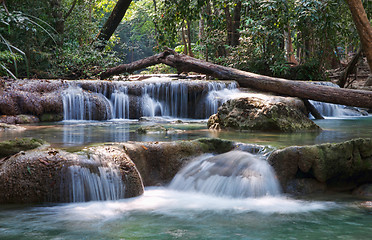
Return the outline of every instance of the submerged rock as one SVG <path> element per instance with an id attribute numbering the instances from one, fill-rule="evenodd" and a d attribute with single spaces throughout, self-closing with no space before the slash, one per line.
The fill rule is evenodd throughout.
<path id="1" fill-rule="evenodd" d="M 2 123 L 0 123 L 0 131 L 21 131 L 25 130 L 25 128 L 18 126 L 10 124 Z"/>
<path id="2" fill-rule="evenodd" d="M 348 191 L 353 189 L 360 184 L 364 182 L 372 182 L 372 139 L 355 139 L 340 143 L 329 143 L 317 145 L 305 146 L 294 146 L 275 151 L 269 156 L 268 160 L 275 170 L 278 178 L 284 190 L 293 193 L 300 190 L 292 184 L 295 179 L 313 179 L 319 183 L 326 185 L 327 189 L 338 191 Z"/>
<path id="3" fill-rule="evenodd" d="M 97 200 L 118 199 L 125 197 L 132 197 L 137 196 L 143 193 L 143 185 L 139 174 L 133 163 L 124 152 L 121 148 L 114 146 L 102 146 L 88 149 L 84 152 L 74 154 L 55 149 L 33 150 L 19 153 L 7 159 L 0 160 L 0 203 L 29 203 L 52 202 L 69 202 Z"/>
<path id="4" fill-rule="evenodd" d="M 289 103 L 284 101 L 272 100 L 272 97 L 268 100 L 255 97 L 248 97 L 246 98 L 232 99 L 223 104 L 218 110 L 217 114 L 212 115 L 208 121 L 208 128 L 213 129 L 227 129 L 250 130 L 272 131 L 289 132 L 308 130 L 321 130 L 315 123 L 308 119 L 306 115 L 297 108 L 291 106 L 296 106 L 297 102 L 293 103 Z"/>

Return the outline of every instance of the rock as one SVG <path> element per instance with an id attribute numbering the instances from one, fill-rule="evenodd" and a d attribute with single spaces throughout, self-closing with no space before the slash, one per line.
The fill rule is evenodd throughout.
<path id="1" fill-rule="evenodd" d="M 62 121 L 64 117 L 62 113 L 45 113 L 40 116 L 40 121 L 43 122 L 53 122 Z"/>
<path id="2" fill-rule="evenodd" d="M 369 76 L 366 81 L 364 86 L 367 87 L 371 87 L 372 85 L 372 75 L 369 75 Z"/>
<path id="3" fill-rule="evenodd" d="M 21 131 L 25 130 L 25 128 L 18 126 L 4 123 L 0 123 L 0 131 L 6 131 L 10 130 L 15 131 Z"/>
<path id="4" fill-rule="evenodd" d="M 327 185 L 327 189 L 338 191 L 347 191 L 353 189 L 361 182 L 372 182 L 372 139 L 355 139 L 340 143 L 329 143 L 317 145 L 305 146 L 294 146 L 275 151 L 269 156 L 268 161 L 272 165 L 283 188 L 284 189 L 292 189 L 293 193 L 297 191 L 289 186 L 290 182 L 296 179 L 310 178 Z"/>
<path id="5" fill-rule="evenodd" d="M 284 192 L 289 193 L 296 195 L 305 195 L 315 193 L 322 193 L 326 191 L 326 185 L 325 183 L 321 183 L 318 181 L 314 179 L 310 178 L 302 178 L 300 179 L 295 179 L 289 180 L 286 186 L 286 189 L 284 189 Z"/>
<path id="6" fill-rule="evenodd" d="M 364 184 L 358 187 L 359 188 L 354 189 L 353 194 L 354 195 L 365 197 L 372 197 L 372 184 Z"/>
<path id="7" fill-rule="evenodd" d="M 40 122 L 39 118 L 35 116 L 31 115 L 15 115 L 17 116 L 2 115 L 0 118 L 0 122 L 10 124 L 23 124 L 36 123 Z"/>
<path id="8" fill-rule="evenodd" d="M 137 132 L 141 134 L 158 133 L 167 133 L 168 129 L 163 126 L 159 125 L 151 125 L 147 126 L 142 126 L 137 129 Z"/>
<path id="9" fill-rule="evenodd" d="M 115 146 L 99 146 L 76 154 L 70 153 L 55 149 L 38 150 L 34 150 L 18 153 L 0 163 L 0 203 L 29 203 L 52 202 L 68 202 L 72 201 L 73 190 L 71 178 L 77 173 L 72 172 L 71 167 L 78 166 L 93 174 L 102 175 L 101 167 L 109 167 L 118 169 L 125 186 L 121 191 L 124 191 L 124 197 L 132 197 L 137 196 L 143 193 L 143 186 L 137 170 L 133 163 L 123 151 L 122 148 Z M 88 187 L 84 185 L 83 189 Z"/>
<path id="10" fill-rule="evenodd" d="M 33 138 L 20 138 L 22 139 L 17 139 L 13 140 L 5 141 L 0 142 L 0 158 L 7 157 L 13 155 L 22 151 L 25 151 L 37 148 L 42 146 L 46 144 L 47 143 L 42 140 Z"/>
<path id="11" fill-rule="evenodd" d="M 320 130 L 320 128 L 313 122 L 306 117 L 306 115 L 297 108 L 291 107 L 282 101 L 274 100 L 266 100 L 255 97 L 248 97 L 246 98 L 232 99 L 223 104 L 218 110 L 217 114 L 211 116 L 208 122 L 208 128 L 213 129 L 226 129 L 249 130 L 271 131 L 290 132 L 309 130 Z"/>

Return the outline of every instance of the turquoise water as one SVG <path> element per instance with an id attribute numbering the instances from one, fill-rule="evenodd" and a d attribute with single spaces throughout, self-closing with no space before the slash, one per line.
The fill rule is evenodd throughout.
<path id="1" fill-rule="evenodd" d="M 58 204 L 24 205 L 0 205 L 0 239 L 206 239 L 353 239 L 370 239 L 372 231 L 372 199 L 361 199 L 348 195 L 332 195 L 312 196 L 300 199 L 295 199 L 288 196 L 239 199 L 216 197 L 193 192 L 182 192 L 170 190 L 165 187 L 146 188 L 144 196 L 116 201 Z M 44 139 L 54 146 L 65 148 L 74 148 L 102 142 L 143 141 L 171 141 L 183 139 L 195 139 L 201 137 L 217 137 L 241 142 L 261 144 L 273 147 L 343 141 L 359 137 L 372 137 L 372 117 L 363 118 L 329 119 L 315 121 L 324 130 L 319 133 L 294 133 L 290 134 L 247 132 L 211 132 L 206 129 L 206 123 L 201 121 L 186 122 L 178 124 L 170 122 L 161 122 L 165 127 L 180 130 L 167 133 L 138 134 L 136 130 L 141 126 L 155 123 L 131 121 L 97 122 L 71 122 L 31 125 L 25 126 L 26 130 L 21 132 L 0 132 L 0 140 L 12 139 L 16 137 L 35 137 Z"/>
<path id="2" fill-rule="evenodd" d="M 46 124 L 29 125 L 25 126 L 26 130 L 18 132 L 10 131 L 0 132 L 0 141 L 16 138 L 25 137 L 34 137 L 43 139 L 55 146 L 68 148 L 69 147 L 82 146 L 90 144 L 108 142 L 143 141 L 163 141 L 190 140 L 202 137 L 213 137 L 248 143 L 253 143 L 281 147 L 295 145 L 301 145 L 316 144 L 328 142 L 339 142 L 361 137 L 372 137 L 372 116 L 367 117 L 345 118 L 331 118 L 314 121 L 324 130 L 320 132 L 279 133 L 271 132 L 267 133 L 261 132 L 221 131 L 209 131 L 206 127 L 206 121 L 183 120 L 183 123 L 174 123 L 173 119 L 169 120 L 165 119 L 155 122 L 121 121 L 106 121 L 102 122 L 86 121 L 71 121 Z M 146 125 L 155 125 L 158 124 L 170 129 L 179 130 L 166 133 L 161 133 L 139 134 L 135 131 L 140 127 Z"/>
<path id="3" fill-rule="evenodd" d="M 329 201 L 299 200 L 283 197 L 268 197 L 253 199 L 242 199 L 220 198 L 193 193 L 185 193 L 173 191 L 162 188 L 151 188 L 146 190 L 144 195 L 136 198 L 117 201 L 79 203 L 44 206 L 2 206 L 0 213 L 0 239 L 7 239 L 369 239 L 372 229 L 372 211 L 371 206 L 365 207 L 362 202 L 357 200 Z"/>

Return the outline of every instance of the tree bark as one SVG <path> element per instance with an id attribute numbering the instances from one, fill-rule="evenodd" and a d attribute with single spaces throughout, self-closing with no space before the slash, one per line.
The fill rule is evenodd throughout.
<path id="1" fill-rule="evenodd" d="M 356 64 L 357 64 L 362 52 L 362 49 L 360 48 L 349 63 L 347 65 L 345 69 L 341 74 L 339 81 L 337 83 L 342 89 L 345 85 L 347 81 L 348 76 L 353 72 L 355 71 Z"/>
<path id="2" fill-rule="evenodd" d="M 184 55 L 175 53 L 173 50 L 169 49 L 161 53 L 151 57 L 128 64 L 121 65 L 117 67 L 108 70 L 100 75 L 101 78 L 106 78 L 110 76 L 126 72 L 132 72 L 156 64 L 163 63 L 168 65 L 177 69 L 179 73 L 184 72 L 195 72 L 212 76 L 219 79 L 230 80 L 236 80 L 241 87 L 253 88 L 258 90 L 271 92 L 284 95 L 325 102 L 353 106 L 359 107 L 372 108 L 372 91 L 357 90 L 332 87 L 320 85 L 312 84 L 308 82 L 300 81 L 293 81 L 280 78 L 269 77 L 218 65 Z"/>
<path id="3" fill-rule="evenodd" d="M 236 3 L 236 4 L 234 8 L 234 12 L 232 26 L 231 31 L 232 29 L 231 42 L 231 46 L 238 46 L 240 43 L 240 39 L 239 41 L 240 35 L 240 34 L 238 30 L 240 28 L 241 16 L 241 11 L 242 5 L 240 0 Z"/>
<path id="4" fill-rule="evenodd" d="M 285 48 L 287 60 L 290 63 L 296 65 L 298 65 L 298 63 L 296 59 L 295 58 L 293 51 L 293 47 L 291 34 L 291 30 L 289 26 L 287 26 L 287 30 L 284 31 L 285 41 Z"/>
<path id="5" fill-rule="evenodd" d="M 365 11 L 361 0 L 347 0 L 348 5 L 351 12 L 352 16 L 354 22 L 360 38 L 362 46 L 363 51 L 366 57 L 371 71 L 372 71 L 372 27 L 370 22 Z"/>
<path id="6" fill-rule="evenodd" d="M 132 0 L 118 0 L 118 1 L 115 6 L 109 17 L 103 26 L 100 32 L 97 36 L 95 40 L 95 41 L 98 40 L 102 43 L 98 44 L 97 48 L 101 50 L 105 47 L 106 43 L 110 38 L 115 31 L 117 27 L 120 23 L 126 12 Z"/>

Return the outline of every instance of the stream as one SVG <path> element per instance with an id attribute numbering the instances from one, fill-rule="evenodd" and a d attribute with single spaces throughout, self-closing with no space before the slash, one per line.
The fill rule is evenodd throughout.
<path id="1" fill-rule="evenodd" d="M 175 183 L 168 186 L 146 187 L 143 195 L 134 198 L 115 200 L 66 203 L 24 204 L 25 205 L 7 204 L 0 205 L 0 239 L 8 240 L 37 239 L 196 239 L 345 239 L 369 239 L 372 232 L 372 202 L 370 198 L 358 198 L 349 194 L 325 194 L 294 198 L 281 193 L 275 189 L 274 194 L 254 196 L 235 196 L 212 194 L 208 191 L 198 192 L 182 187 L 182 182 L 187 182 L 181 178 L 180 187 L 174 187 Z M 149 84 L 142 93 L 143 103 L 142 112 L 135 112 L 134 115 L 142 114 L 147 117 L 144 121 L 130 119 L 128 91 L 125 85 L 112 92 L 111 97 L 106 97 L 103 90 L 97 91 L 95 99 L 101 99 L 108 109 L 104 114 L 108 120 L 103 121 L 81 120 L 94 118 L 94 116 L 82 114 L 91 101 L 81 89 L 72 87 L 64 93 L 64 107 L 72 109 L 64 115 L 65 121 L 22 125 L 25 131 L 0 131 L 0 141 L 26 137 L 40 138 L 50 143 L 52 147 L 75 151 L 90 145 L 102 143 L 135 141 L 142 142 L 189 140 L 205 137 L 226 139 L 238 142 L 263 145 L 269 149 L 273 149 L 296 145 L 304 145 L 346 141 L 355 138 L 366 138 L 372 136 L 372 116 L 327 117 L 323 120 L 314 120 L 324 131 L 308 133 L 289 133 L 222 131 L 209 131 L 206 126 L 206 119 L 198 119 L 216 111 L 218 104 L 205 98 L 205 105 L 196 119 L 184 118 L 191 112 L 187 105 L 177 104 L 183 102 L 184 95 L 174 93 L 173 89 L 180 89 L 181 93 L 187 91 L 176 83 L 160 87 Z M 156 132 L 141 134 L 136 131 L 141 127 L 157 124 L 167 128 L 168 132 Z M 207 88 L 216 92 L 216 98 L 226 95 L 223 84 L 211 85 Z M 157 95 L 163 91 L 168 97 L 161 98 Z M 188 174 L 196 171 L 192 169 L 182 171 Z M 230 85 L 233 92 L 236 86 Z M 240 181 L 236 175 L 234 181 Z M 201 173 L 201 180 L 206 177 Z M 196 165 L 202 166 L 195 160 Z"/>
<path id="2" fill-rule="evenodd" d="M 368 239 L 372 230 L 372 202 L 367 199 L 360 199 L 343 194 L 314 196 L 298 199 L 283 195 L 252 198 L 236 198 L 216 196 L 201 193 L 173 190 L 166 187 L 146 187 L 144 195 L 135 198 L 112 201 L 96 201 L 80 203 L 28 205 L 0 205 L 0 239 L 208 239 Z M 56 147 L 74 150 L 90 144 L 106 142 L 141 141 L 161 141 L 188 140 L 204 137 L 216 137 L 237 141 L 264 145 L 272 148 L 329 142 L 338 142 L 358 137 L 369 137 L 372 133 L 372 117 L 349 117 L 345 118 L 329 118 L 315 122 L 324 129 L 321 133 L 300 133 L 284 134 L 276 133 L 212 132 L 207 130 L 205 121 L 185 120 L 181 123 L 172 123 L 172 119 L 160 120 L 163 126 L 180 130 L 168 133 L 137 134 L 136 129 L 143 125 L 156 124 L 152 122 L 140 122 L 132 120 L 114 121 L 69 121 L 46 124 L 36 124 L 24 126 L 27 130 L 20 132 L 0 132 L 0 140 L 12 139 L 16 137 L 35 137 L 44 139 Z"/>

